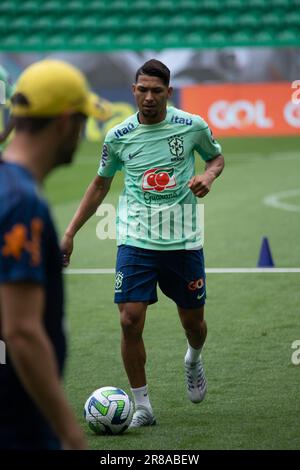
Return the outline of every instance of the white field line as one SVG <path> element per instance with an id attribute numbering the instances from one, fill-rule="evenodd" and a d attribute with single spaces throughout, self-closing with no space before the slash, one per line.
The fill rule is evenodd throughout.
<path id="1" fill-rule="evenodd" d="M 300 267 L 296 268 L 207 268 L 205 273 L 212 274 L 259 274 L 270 273 L 274 274 L 283 273 L 300 273 Z M 115 268 L 100 269 L 96 268 L 79 268 L 77 269 L 65 269 L 64 273 L 69 275 L 88 274 L 94 275 L 95 274 L 115 274 Z"/>
<path id="2" fill-rule="evenodd" d="M 252 161 L 264 159 L 269 160 L 281 161 L 292 160 L 300 160 L 300 152 L 296 152 L 290 151 L 292 152 L 269 152 L 271 153 L 266 152 L 266 154 L 257 152 L 250 152 L 246 153 L 236 152 L 231 153 L 230 156 L 233 157 L 234 161 L 240 161 L 246 163 L 251 163 L 251 158 Z M 80 159 L 75 159 L 74 165 L 95 165 L 97 168 L 99 165 L 99 157 L 96 153 L 95 155 L 89 155 L 85 156 Z"/>
<path id="3" fill-rule="evenodd" d="M 286 210 L 292 212 L 300 212 L 300 205 L 297 205 L 283 202 L 283 199 L 295 197 L 300 195 L 300 189 L 291 189 L 293 190 L 289 190 L 273 194 L 267 196 L 263 199 L 263 203 L 268 206 L 274 207 L 274 208 Z"/>

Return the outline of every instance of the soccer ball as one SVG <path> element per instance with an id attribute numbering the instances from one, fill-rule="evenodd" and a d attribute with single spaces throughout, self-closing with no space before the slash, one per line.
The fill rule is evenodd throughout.
<path id="1" fill-rule="evenodd" d="M 126 393 L 122 389 L 110 386 L 106 386 L 98 389 L 93 392 L 87 400 L 84 407 L 84 415 L 89 427 L 94 433 L 99 435 L 114 434 L 119 434 L 124 432 L 130 424 L 132 419 L 134 409 L 132 401 Z"/>

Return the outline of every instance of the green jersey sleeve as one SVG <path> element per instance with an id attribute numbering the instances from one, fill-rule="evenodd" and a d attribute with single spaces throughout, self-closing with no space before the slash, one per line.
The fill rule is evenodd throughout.
<path id="1" fill-rule="evenodd" d="M 0 93 L 3 94 L 4 102 L 10 99 L 14 92 L 15 85 L 12 84 L 10 76 L 6 69 L 0 65 L 0 89 Z"/>
<path id="2" fill-rule="evenodd" d="M 195 133 L 195 139 L 194 144 L 195 144 L 194 148 L 201 156 L 205 161 L 211 160 L 221 154 L 222 150 L 221 146 L 214 138 L 212 132 L 205 122 L 206 126 L 198 129 Z"/>
<path id="3" fill-rule="evenodd" d="M 105 141 L 103 145 L 102 152 L 102 156 L 99 167 L 98 172 L 98 176 L 109 177 L 113 177 L 117 171 L 122 169 L 123 164 L 116 154 L 111 143 Z"/>

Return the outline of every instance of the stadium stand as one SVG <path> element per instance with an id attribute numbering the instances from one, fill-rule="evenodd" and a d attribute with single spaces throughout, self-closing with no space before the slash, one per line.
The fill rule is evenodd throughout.
<path id="1" fill-rule="evenodd" d="M 50 50 L 91 51 L 132 49 L 136 50 L 187 47 L 200 48 L 230 46 L 300 46 L 300 0 L 115 0 L 68 0 L 64 2 L 53 0 L 46 1 L 40 0 L 3 0 L 0 4 L 0 47 L 2 51 L 41 51 Z"/>

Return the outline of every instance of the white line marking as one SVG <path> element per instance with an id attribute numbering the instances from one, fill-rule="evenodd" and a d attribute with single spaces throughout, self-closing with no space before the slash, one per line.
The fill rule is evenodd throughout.
<path id="1" fill-rule="evenodd" d="M 82 268 L 79 269 L 65 269 L 64 272 L 66 274 L 113 274 L 115 273 L 115 269 L 111 268 L 106 269 Z"/>
<path id="2" fill-rule="evenodd" d="M 280 273 L 300 273 L 300 267 L 298 268 L 207 268 L 205 273 L 214 274 L 253 274 L 273 273 L 271 274 Z M 69 275 L 86 274 L 114 274 L 116 270 L 112 268 L 108 269 L 86 268 L 80 269 L 65 269 L 64 273 Z"/>
<path id="3" fill-rule="evenodd" d="M 229 155 L 235 162 L 239 161 L 245 163 L 254 163 L 258 160 L 263 160 L 267 161 L 271 160 L 276 161 L 300 160 L 300 155 L 298 151 L 292 151 L 288 152 L 268 152 L 264 153 L 254 152 L 243 153 L 239 152 L 234 152 Z M 74 165 L 93 165 L 97 168 L 99 165 L 99 158 L 97 154 L 93 155 L 87 155 L 79 159 L 75 159 Z"/>
<path id="4" fill-rule="evenodd" d="M 227 274 L 236 273 L 243 274 L 254 273 L 258 274 L 269 273 L 275 274 L 273 273 L 300 273 L 300 268 L 209 268 L 205 270 L 207 273 L 216 274 Z"/>
<path id="5" fill-rule="evenodd" d="M 300 212 L 300 206 L 298 205 L 281 202 L 281 200 L 286 198 L 298 196 L 300 195 L 300 189 L 295 189 L 291 190 L 272 194 L 264 198 L 263 201 L 264 204 L 275 208 L 280 209 L 286 210 L 292 212 Z"/>

